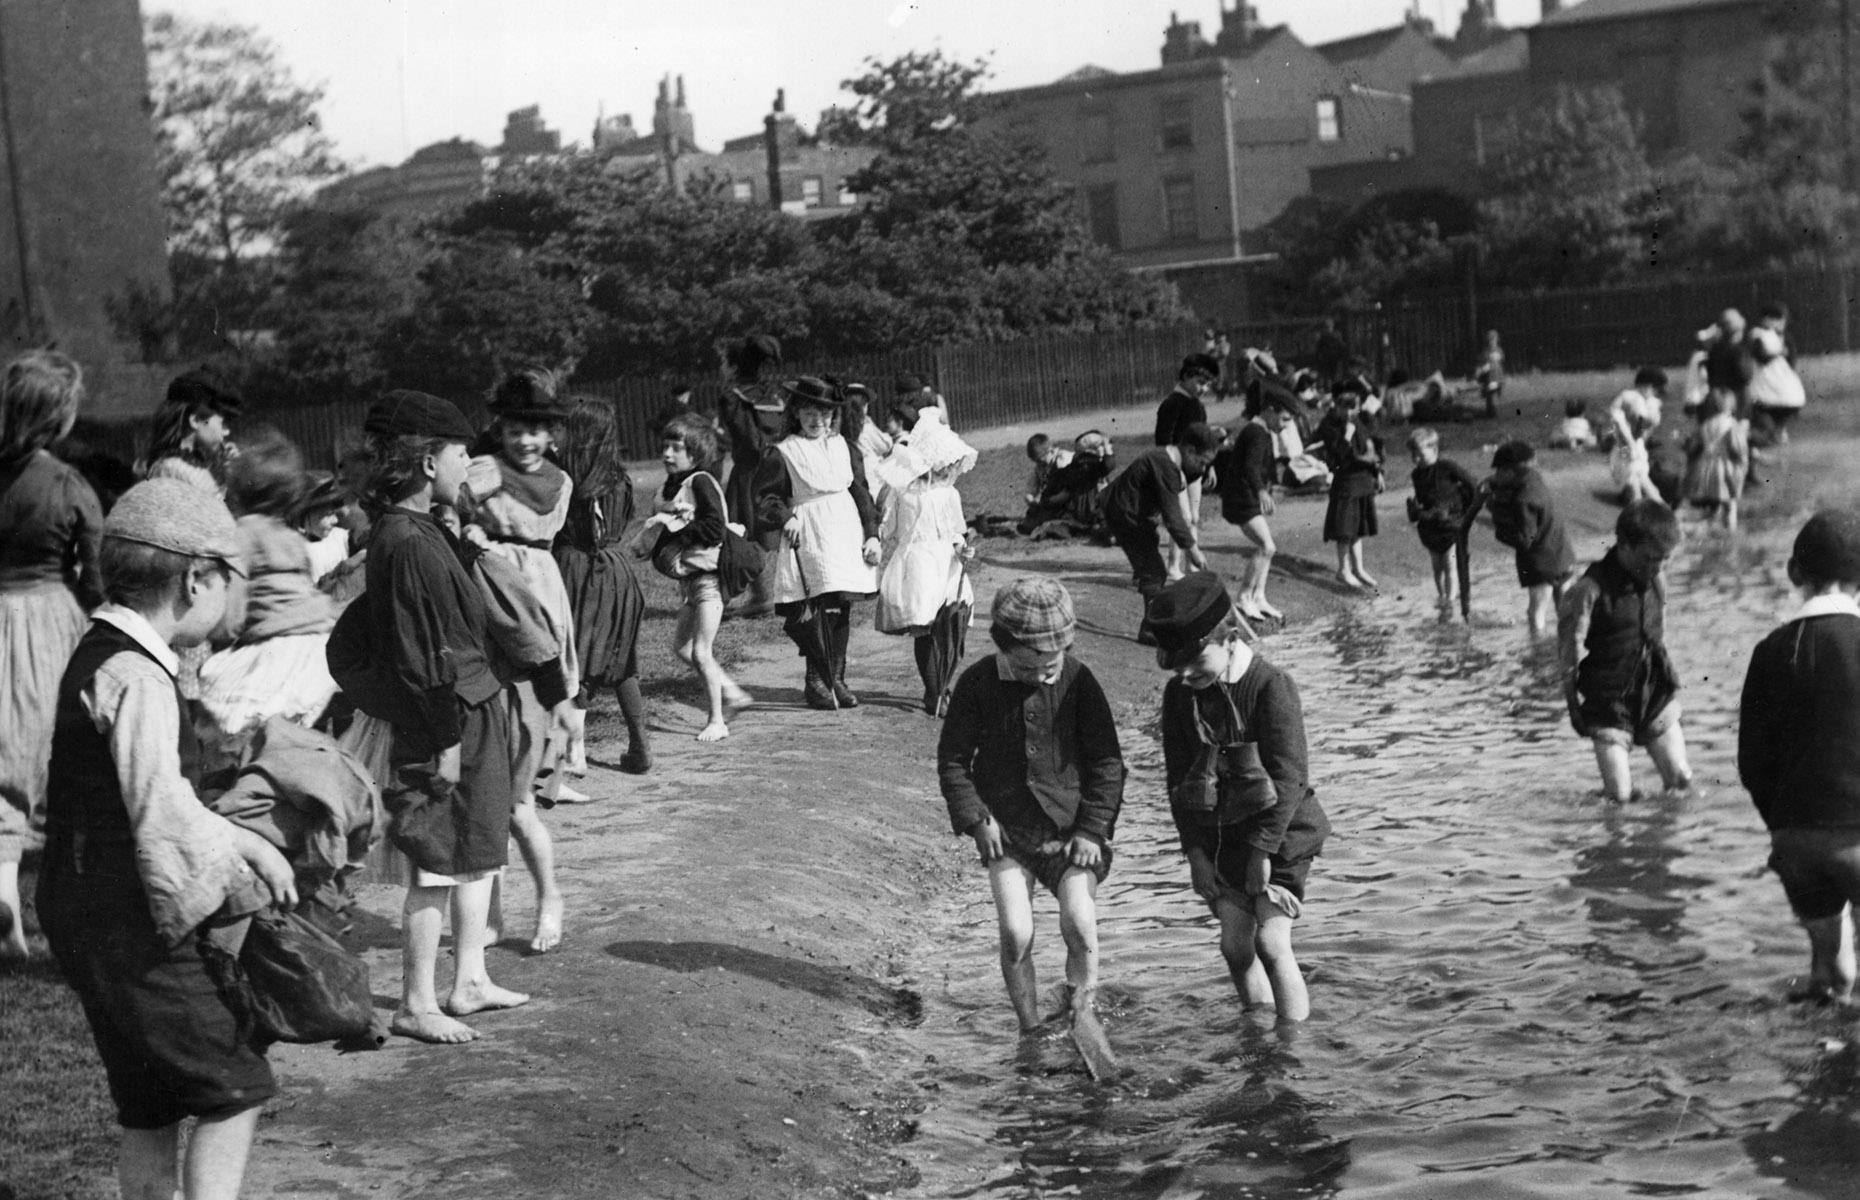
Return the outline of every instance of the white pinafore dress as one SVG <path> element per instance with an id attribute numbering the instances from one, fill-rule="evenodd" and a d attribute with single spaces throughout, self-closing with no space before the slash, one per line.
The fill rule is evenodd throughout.
<path id="1" fill-rule="evenodd" d="M 774 446 L 788 470 L 791 486 L 790 508 L 800 522 L 799 547 L 790 546 L 784 536 L 777 554 L 773 598 L 776 603 L 792 603 L 834 592 L 868 595 L 877 590 L 876 571 L 863 560 L 864 528 L 850 489 L 854 479 L 849 446 L 838 435 L 815 440 L 792 435 Z"/>

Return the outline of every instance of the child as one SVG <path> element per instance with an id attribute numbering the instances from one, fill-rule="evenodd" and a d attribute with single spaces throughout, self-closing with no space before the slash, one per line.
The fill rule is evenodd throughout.
<path id="1" fill-rule="evenodd" d="M 1075 1013 L 1090 1006 L 1098 980 L 1095 893 L 1112 865 L 1111 841 L 1122 802 L 1125 773 L 1118 736 L 1108 701 L 1091 671 L 1068 653 L 1076 632 L 1072 596 L 1053 579 L 1015 579 L 996 593 L 991 608 L 991 631 L 998 653 L 969 667 L 956 683 L 938 748 L 939 778 L 954 832 L 972 837 L 989 876 L 998 918 L 1002 975 L 1022 1031 L 1040 1025 L 1033 959 L 1032 891 L 1036 881 L 1058 897 L 1070 1006 Z"/>
<path id="2" fill-rule="evenodd" d="M 1182 429 L 1178 443 L 1144 451 L 1113 481 L 1106 499 L 1105 525 L 1131 565 L 1134 583 L 1145 605 L 1166 586 L 1168 572 L 1158 545 L 1158 522 L 1166 530 L 1193 570 L 1205 570 L 1208 564 L 1198 542 L 1195 526 L 1187 518 L 1187 480 L 1201 479 L 1221 447 L 1221 434 L 1208 425 L 1197 423 Z M 1140 626 L 1137 639 L 1139 645 L 1153 645 L 1146 627 Z"/>
<path id="3" fill-rule="evenodd" d="M 1829 509 L 1812 516 L 1797 535 L 1787 573 L 1806 601 L 1793 619 L 1765 638 L 1753 652 L 1742 691 L 1737 757 L 1739 774 L 1772 837 L 1771 867 L 1777 872 L 1792 910 L 1808 935 L 1811 952 L 1810 981 L 1802 997 L 1851 1004 L 1856 980 L 1851 907 L 1860 900 L 1860 604 L 1860 514 Z"/>
<path id="4" fill-rule="evenodd" d="M 1074 452 L 1070 449 L 1056 445 L 1046 433 L 1035 433 L 1026 442 L 1026 453 L 1032 465 L 1024 498 L 1027 506 L 1026 514 L 1016 529 L 1024 535 L 1033 534 L 1038 527 L 1050 521 L 1063 518 L 1067 512 L 1066 498 L 1048 498 L 1054 490 L 1055 479 L 1073 462 Z"/>
<path id="5" fill-rule="evenodd" d="M 1617 395 L 1609 405 L 1610 437 L 1610 473 L 1624 505 L 1642 499 L 1654 499 L 1659 495 L 1651 479 L 1648 447 L 1645 439 L 1649 431 L 1658 425 L 1667 379 L 1665 372 L 1658 367 L 1643 367 L 1637 371 L 1633 387 Z"/>
<path id="6" fill-rule="evenodd" d="M 1179 370 L 1176 385 L 1158 406 L 1153 444 L 1160 448 L 1176 445 L 1186 430 L 1192 426 L 1207 423 L 1205 399 L 1221 376 L 1221 363 L 1210 353 L 1186 356 Z M 1201 479 L 1198 475 L 1187 480 L 1185 501 L 1188 524 L 1198 531 L 1201 503 Z M 1180 545 L 1171 545 L 1166 553 L 1168 578 L 1178 578 L 1182 572 Z"/>
<path id="7" fill-rule="evenodd" d="M 1565 418 L 1549 442 L 1550 448 L 1577 451 L 1593 450 L 1597 444 L 1597 438 L 1586 414 L 1586 403 L 1579 399 L 1571 399 L 1565 403 Z"/>
<path id="8" fill-rule="evenodd" d="M 417 391 L 391 391 L 370 408 L 364 424 L 373 459 L 367 493 L 373 509 L 364 593 L 347 608 L 330 640 L 330 669 L 357 708 L 392 725 L 389 778 L 382 780 L 384 801 L 391 814 L 389 836 L 415 867 L 403 910 L 403 981 L 401 1002 L 389 1025 L 396 1034 L 427 1042 L 460 1044 L 478 1036 L 457 1017 L 524 1004 L 530 997 L 496 986 L 487 974 L 485 952 L 492 890 L 506 859 L 516 787 L 512 716 L 491 664 L 485 599 L 466 568 L 467 548 L 435 518 L 435 505 L 457 506 L 472 462 L 466 448 L 476 435 L 452 403 Z M 436 991 L 437 958 L 448 906 L 454 934 L 455 980 L 443 1010 Z"/>
<path id="9" fill-rule="evenodd" d="M 1485 344 L 1474 376 L 1488 417 L 1497 417 L 1497 406 L 1505 385 L 1505 358 L 1498 331 L 1488 330 L 1485 336 Z"/>
<path id="10" fill-rule="evenodd" d="M 190 371 L 171 380 L 162 402 L 151 419 L 151 445 L 144 461 L 143 475 L 183 478 L 212 491 L 223 482 L 225 466 L 234 452 L 229 426 L 244 409 L 241 395 L 205 371 Z"/>
<path id="11" fill-rule="evenodd" d="M 1532 465 L 1535 452 L 1527 442 L 1511 441 L 1499 446 L 1491 463 L 1495 474 L 1484 484 L 1497 540 L 1515 550 L 1518 582 L 1528 592 L 1527 613 L 1531 635 L 1540 637 L 1547 632 L 1550 615 L 1561 607 L 1564 589 L 1574 568 L 1574 551 L 1564 526 L 1557 516 L 1548 486 Z"/>
<path id="12" fill-rule="evenodd" d="M 1308 993 L 1291 945 L 1292 923 L 1302 911 L 1307 875 L 1329 832 L 1329 822 L 1309 783 L 1301 701 L 1290 677 L 1260 657 L 1242 640 L 1240 620 L 1217 574 L 1198 571 L 1166 589 L 1151 606 L 1150 622 L 1157 638 L 1157 664 L 1174 675 L 1164 688 L 1161 725 L 1171 809 L 1196 893 L 1208 904 L 1221 925 L 1220 947 L 1239 995 L 1248 1007 L 1273 1003 L 1282 1021 L 1303 1021 L 1310 1013 Z"/>
<path id="13" fill-rule="evenodd" d="M 701 742 L 719 741 L 729 735 L 728 720 L 753 702 L 750 697 L 723 669 L 714 656 L 714 642 L 723 614 L 724 600 L 718 578 L 719 554 L 729 517 L 722 487 L 712 474 L 720 457 L 715 425 L 696 414 L 677 418 L 664 428 L 661 460 L 668 474 L 655 513 L 642 527 L 637 545 L 661 571 L 679 580 L 681 602 L 674 637 L 674 655 L 694 669 L 705 689 L 708 718 L 696 737 Z"/>
<path id="14" fill-rule="evenodd" d="M 312 474 L 302 497 L 290 514 L 290 522 L 305 539 L 312 579 L 320 584 L 348 559 L 350 552 L 350 532 L 341 522 L 352 501 L 339 479 L 327 474 Z"/>
<path id="15" fill-rule="evenodd" d="M 582 398 L 568 415 L 560 458 L 573 490 L 566 523 L 556 538 L 552 551 L 570 597 L 581 676 L 580 706 L 585 710 L 598 687 L 612 686 L 628 732 L 629 746 L 618 764 L 623 771 L 640 775 L 651 770 L 652 756 L 646 710 L 638 679 L 637 641 L 646 608 L 643 593 L 628 556 L 619 545 L 634 515 L 634 496 L 620 441 L 615 412 L 611 404 Z"/>
<path id="16" fill-rule="evenodd" d="M 1376 589 L 1378 581 L 1367 572 L 1363 560 L 1363 539 L 1377 535 L 1376 496 L 1383 488 L 1382 449 L 1360 411 L 1362 400 L 1358 393 L 1347 389 L 1338 395 L 1336 405 L 1319 430 L 1326 458 L 1333 472 L 1322 538 L 1336 545 L 1339 578 L 1347 587 Z"/>
<path id="17" fill-rule="evenodd" d="M 1781 302 L 1770 302 L 1762 308 L 1748 340 L 1754 370 L 1746 393 L 1750 408 L 1750 427 L 1763 445 L 1782 445 L 1788 442 L 1788 426 L 1805 406 L 1807 397 L 1803 384 L 1792 364 L 1792 355 L 1785 340 L 1789 311 Z"/>
<path id="18" fill-rule="evenodd" d="M 1430 555 L 1438 600 L 1443 607 L 1450 606 L 1456 594 L 1463 594 L 1469 580 L 1458 578 L 1457 563 L 1451 558 L 1469 532 L 1472 520 L 1480 505 L 1479 485 L 1463 467 L 1439 456 L 1439 437 L 1431 428 L 1421 427 L 1411 431 L 1407 444 L 1415 465 L 1412 475 L 1413 494 L 1407 505 L 1409 518 L 1416 526 L 1421 542 Z"/>
<path id="19" fill-rule="evenodd" d="M 206 956 L 233 953 L 244 927 L 234 922 L 271 902 L 289 910 L 298 903 L 292 868 L 268 841 L 210 811 L 197 797 L 189 774 L 192 741 L 177 700 L 175 647 L 200 643 L 221 620 L 239 549 L 232 517 L 220 501 L 177 479 L 146 481 L 125 493 L 102 526 L 101 567 L 107 598 L 76 648 L 59 688 L 37 909 L 47 940 L 66 980 L 78 994 L 104 1067 L 122 1131 L 117 1168 L 124 1197 L 232 1197 L 238 1192 L 262 1104 L 277 1093 L 272 1071 L 244 1020 L 222 998 Z M 181 1158 L 182 1122 L 195 1120 Z"/>
<path id="20" fill-rule="evenodd" d="M 1269 618 L 1282 619 L 1283 614 L 1265 598 L 1265 588 L 1276 546 L 1267 518 L 1276 512 L 1271 483 L 1275 473 L 1274 438 L 1286 423 L 1285 411 L 1275 398 L 1267 398 L 1216 458 L 1215 471 L 1224 520 L 1239 527 L 1255 548 L 1244 566 L 1238 603 L 1241 613 L 1254 623 Z"/>
<path id="21" fill-rule="evenodd" d="M 779 529 L 784 535 L 774 574 L 774 603 L 807 665 L 803 696 L 810 707 L 825 710 L 855 707 L 860 703 L 844 682 L 853 599 L 877 592 L 875 566 L 879 560 L 878 515 L 867 486 L 861 457 L 838 429 L 842 399 L 836 387 L 819 377 L 803 377 L 783 384 L 791 405 L 788 431 L 763 464 L 757 483 L 759 528 Z M 908 399 L 897 402 L 913 419 L 919 405 Z"/>
<path id="22" fill-rule="evenodd" d="M 1686 442 L 1688 464 L 1685 483 L 1686 498 L 1711 522 L 1733 532 L 1738 526 L 1738 507 L 1750 463 L 1749 440 L 1744 425 L 1731 415 L 1732 397 L 1723 388 L 1709 391 L 1699 408 L 1699 425 Z"/>
<path id="23" fill-rule="evenodd" d="M 1577 734 L 1591 739 L 1607 799 L 1621 803 L 1633 798 L 1630 751 L 1632 745 L 1647 746 L 1668 791 L 1684 790 L 1691 782 L 1677 698 L 1678 678 L 1663 643 L 1665 587 L 1661 568 L 1680 542 L 1679 526 L 1673 512 L 1659 501 L 1638 501 L 1625 508 L 1616 523 L 1616 544 L 1578 579 L 1559 604 L 1559 646 L 1570 718 Z"/>

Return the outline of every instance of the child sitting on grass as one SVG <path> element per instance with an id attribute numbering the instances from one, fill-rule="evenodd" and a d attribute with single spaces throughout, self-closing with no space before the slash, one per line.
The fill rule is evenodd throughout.
<path id="1" fill-rule="evenodd" d="M 1495 474 L 1484 484 L 1497 540 L 1515 551 L 1518 582 L 1528 592 L 1527 613 L 1531 635 L 1542 637 L 1548 630 L 1550 616 L 1562 606 L 1564 590 L 1574 567 L 1574 551 L 1565 528 L 1556 513 L 1551 493 L 1541 474 L 1533 468 L 1534 450 L 1527 442 L 1515 440 L 1499 446 L 1491 463 Z"/>
<path id="2" fill-rule="evenodd" d="M 969 667 L 956 682 L 938 747 L 939 779 L 954 831 L 972 837 L 989 876 L 999 924 L 1001 965 L 1008 994 L 1023 1033 L 1040 1025 L 1032 947 L 1034 934 L 1031 900 L 1036 881 L 1058 897 L 1071 1009 L 1088 1008 L 1099 978 L 1094 894 L 1111 867 L 1111 841 L 1123 798 L 1125 772 L 1116 728 L 1106 696 L 1090 670 L 1067 652 L 1075 635 L 1072 597 L 1060 583 L 1043 578 L 1021 578 L 995 593 L 990 630 L 998 652 Z"/>
<path id="3" fill-rule="evenodd" d="M 297 904 L 292 868 L 270 842 L 208 810 L 194 791 L 191 727 L 181 718 L 175 648 L 200 644 L 220 621 L 240 550 L 232 516 L 217 498 L 177 479 L 159 479 L 129 489 L 104 523 L 100 560 L 107 602 L 96 611 L 60 683 L 49 780 L 45 849 L 37 900 L 43 930 L 64 976 L 79 996 L 106 1074 L 122 1132 L 117 1163 L 118 1184 L 124 1197 L 236 1197 L 261 1108 L 277 1092 L 272 1071 L 243 1017 L 226 1004 L 205 956 L 235 952 L 245 927 L 235 921 L 270 902 L 289 910 Z M 181 1156 L 182 1123 L 194 1120 Z"/>
<path id="4" fill-rule="evenodd" d="M 1599 441 L 1586 414 L 1586 403 L 1579 399 L 1572 399 L 1565 403 L 1565 418 L 1549 441 L 1550 448 L 1578 451 L 1593 450 Z"/>
<path id="5" fill-rule="evenodd" d="M 1469 581 L 1458 577 L 1456 562 L 1450 557 L 1467 534 L 1481 501 L 1478 484 L 1462 466 L 1439 455 L 1439 437 L 1434 430 L 1423 427 L 1412 430 L 1407 443 L 1415 465 L 1412 475 L 1413 494 L 1408 503 L 1408 517 L 1416 524 L 1419 538 L 1430 555 L 1438 599 L 1443 606 L 1450 605 L 1457 594 L 1462 594 Z"/>
<path id="6" fill-rule="evenodd" d="M 1559 612 L 1559 646 L 1570 718 L 1577 734 L 1591 739 L 1607 799 L 1618 803 L 1633 799 L 1630 752 L 1634 745 L 1647 746 L 1668 791 L 1683 791 L 1691 782 L 1677 696 L 1679 681 L 1663 641 L 1665 587 L 1661 569 L 1681 540 L 1676 516 L 1657 499 L 1630 503 L 1617 520 L 1615 545 L 1570 587 Z"/>
<path id="7" fill-rule="evenodd" d="M 1805 601 L 1795 617 L 1765 638 L 1752 654 L 1741 697 L 1737 756 L 1738 772 L 1771 836 L 1770 866 L 1778 875 L 1791 908 L 1809 937 L 1811 956 L 1809 984 L 1793 997 L 1851 1004 L 1856 977 L 1851 906 L 1860 899 L 1860 603 L 1860 513 L 1832 509 L 1813 515 L 1797 535 L 1787 573 Z"/>
<path id="8" fill-rule="evenodd" d="M 1308 991 L 1291 946 L 1292 924 L 1302 911 L 1307 875 L 1330 830 L 1328 819 L 1308 781 L 1307 748 L 1299 693 L 1288 675 L 1256 655 L 1242 638 L 1241 624 L 1229 595 L 1214 572 L 1196 572 L 1170 586 L 1151 604 L 1149 622 L 1157 640 L 1157 664 L 1174 675 L 1162 693 L 1162 737 L 1171 810 L 1189 866 L 1192 886 L 1221 923 L 1220 947 L 1242 1001 L 1249 1007 L 1273 1004 L 1281 1020 L 1302 1021 L 1310 1015 Z"/>

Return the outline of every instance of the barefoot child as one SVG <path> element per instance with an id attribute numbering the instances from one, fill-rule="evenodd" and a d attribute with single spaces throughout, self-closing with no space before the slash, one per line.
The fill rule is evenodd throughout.
<path id="1" fill-rule="evenodd" d="M 1375 589 L 1378 581 L 1365 570 L 1363 540 L 1378 535 L 1376 499 L 1383 486 L 1381 441 L 1374 437 L 1361 410 L 1362 397 L 1354 390 L 1340 392 L 1335 406 L 1319 429 L 1325 456 L 1333 472 L 1323 530 L 1323 539 L 1336 545 L 1339 578 L 1347 587 Z"/>
<path id="2" fill-rule="evenodd" d="M 1790 906 L 1809 937 L 1812 964 L 1806 996 L 1851 1005 L 1855 982 L 1852 907 L 1860 898 L 1860 604 L 1860 514 L 1830 509 L 1813 515 L 1797 535 L 1787 572 L 1805 601 L 1795 617 L 1764 639 L 1753 652 L 1742 692 L 1737 762 L 1740 776 L 1772 837 L 1770 865 L 1778 874 Z"/>
<path id="3" fill-rule="evenodd" d="M 1166 530 L 1193 570 L 1207 569 L 1206 556 L 1199 546 L 1196 528 L 1187 517 L 1188 479 L 1201 479 L 1221 447 L 1221 434 L 1207 424 L 1197 423 L 1182 429 L 1175 444 L 1142 451 L 1111 484 L 1105 503 L 1105 525 L 1131 565 L 1134 583 L 1145 605 L 1167 584 L 1168 571 L 1158 544 L 1158 523 Z M 1150 644 L 1148 630 L 1139 626 L 1138 644 Z"/>
<path id="4" fill-rule="evenodd" d="M 104 1067 L 122 1131 L 117 1167 L 122 1196 L 228 1198 L 238 1193 L 261 1107 L 276 1091 L 271 1068 L 217 988 L 205 957 L 210 938 L 227 954 L 225 918 L 248 916 L 268 901 L 289 909 L 297 904 L 292 869 L 271 843 L 207 809 L 193 791 L 191 739 L 178 702 L 175 648 L 200 643 L 220 621 L 239 550 L 233 520 L 222 503 L 189 484 L 166 478 L 131 487 L 102 526 L 101 568 L 107 603 L 97 609 L 59 684 L 46 816 L 46 846 L 36 902 L 44 932 L 63 975 L 78 994 Z M 194 1119 L 181 1159 L 182 1122 Z"/>
<path id="5" fill-rule="evenodd" d="M 489 660 L 486 605 L 465 564 L 465 548 L 434 516 L 435 504 L 457 507 L 470 465 L 471 426 L 452 403 L 421 392 L 392 391 L 371 406 L 364 423 L 373 461 L 367 494 L 376 514 L 371 530 L 364 592 L 345 612 L 330 642 L 330 670 L 359 709 L 392 725 L 391 766 L 382 791 L 391 816 L 389 836 L 415 868 L 403 910 L 403 995 L 390 1027 L 398 1034 L 431 1043 L 459 1043 L 478 1037 L 458 1016 L 524 1004 L 530 997 L 495 986 L 486 969 L 487 922 L 494 883 L 506 861 L 515 791 L 511 714 Z M 437 956 L 449 906 L 454 936 L 455 974 L 452 990 L 442 1007 L 436 988 Z"/>
<path id="6" fill-rule="evenodd" d="M 1034 934 L 1031 901 L 1035 881 L 1057 896 L 1067 955 L 1066 975 L 1073 1011 L 1089 1008 L 1098 977 L 1095 893 L 1111 865 L 1110 843 L 1122 802 L 1125 773 L 1116 729 L 1106 697 L 1091 671 L 1067 652 L 1076 633 L 1072 599 L 1062 584 L 1043 578 L 1019 578 L 995 593 L 990 628 L 998 652 L 966 669 L 956 684 L 938 746 L 939 777 L 954 831 L 973 837 L 989 877 L 998 916 L 1001 964 L 1008 995 L 1023 1032 L 1040 1025 L 1032 947 Z"/>
<path id="7" fill-rule="evenodd" d="M 1679 680 L 1663 643 L 1665 585 L 1661 568 L 1681 541 L 1674 513 L 1659 501 L 1645 500 L 1631 503 L 1617 519 L 1615 545 L 1570 586 L 1559 611 L 1559 648 L 1571 721 L 1578 734 L 1591 739 L 1607 798 L 1620 803 L 1633 798 L 1630 752 L 1634 745 L 1647 746 L 1668 790 L 1684 790 L 1691 782 L 1677 697 Z"/>
<path id="8" fill-rule="evenodd" d="M 1551 493 L 1541 474 L 1533 468 L 1534 451 L 1527 441 L 1511 441 L 1499 446 L 1491 463 L 1495 473 L 1485 486 L 1497 540 L 1515 550 L 1518 582 L 1528 593 L 1527 610 L 1530 633 L 1540 637 L 1547 632 L 1551 615 L 1561 607 L 1565 587 L 1574 568 L 1574 552 L 1569 537 L 1555 511 Z"/>
<path id="9" fill-rule="evenodd" d="M 1704 397 L 1698 411 L 1698 426 L 1685 442 L 1688 462 L 1685 479 L 1686 499 L 1711 523 L 1735 532 L 1738 524 L 1738 508 L 1750 465 L 1750 446 L 1746 426 L 1731 415 L 1733 397 L 1725 389 L 1713 389 Z"/>
<path id="10" fill-rule="evenodd" d="M 1408 502 L 1409 519 L 1416 524 L 1419 538 L 1430 555 L 1438 599 L 1443 606 L 1449 606 L 1457 594 L 1461 594 L 1469 581 L 1457 578 L 1457 565 L 1452 558 L 1465 536 L 1479 505 L 1479 485 L 1459 464 L 1439 456 L 1439 437 L 1432 429 L 1423 427 L 1412 430 L 1407 443 L 1415 465 L 1412 475 L 1413 495 Z"/>
<path id="11" fill-rule="evenodd" d="M 655 514 L 643 526 L 637 543 L 662 572 L 678 579 L 681 599 L 674 638 L 674 655 L 692 667 L 704 686 L 709 718 L 696 737 L 704 743 L 728 737 L 728 718 L 751 703 L 750 698 L 718 664 L 712 651 L 725 606 L 718 576 L 719 554 L 729 516 L 721 486 L 710 472 L 717 466 L 719 451 L 714 424 L 693 413 L 674 420 L 663 429 L 662 463 L 668 473 Z"/>
<path id="12" fill-rule="evenodd" d="M 1265 588 L 1276 546 L 1267 518 L 1275 514 L 1276 506 L 1271 489 L 1275 472 L 1274 438 L 1286 423 L 1286 411 L 1272 399 L 1264 399 L 1253 416 L 1244 423 L 1214 461 L 1223 519 L 1238 527 L 1255 548 L 1244 568 L 1237 602 L 1242 614 L 1255 623 L 1267 618 L 1282 619 L 1283 614 L 1266 599 Z"/>
<path id="13" fill-rule="evenodd" d="M 1302 1021 L 1310 1015 L 1308 992 L 1290 942 L 1293 923 L 1302 910 L 1307 875 L 1329 832 L 1329 822 L 1308 781 L 1306 741 L 1299 693 L 1288 675 L 1261 658 L 1242 640 L 1240 620 L 1217 574 L 1199 571 L 1168 587 L 1151 606 L 1149 622 L 1157 637 L 1157 664 L 1174 676 L 1163 689 L 1162 734 L 1171 810 L 1189 866 L 1192 885 L 1221 923 L 1220 947 L 1239 995 L 1248 1007 L 1273 1004 L 1281 1020 Z"/>

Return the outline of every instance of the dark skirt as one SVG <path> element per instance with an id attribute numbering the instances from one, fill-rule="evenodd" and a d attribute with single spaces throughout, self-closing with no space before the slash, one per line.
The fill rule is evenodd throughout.
<path id="1" fill-rule="evenodd" d="M 564 580 L 574 619 L 584 700 L 594 687 L 617 685 L 638 674 L 636 648 L 645 610 L 644 594 L 625 551 L 613 546 L 592 554 L 576 548 L 558 546 L 553 553 Z"/>
<path id="2" fill-rule="evenodd" d="M 1327 542 L 1347 542 L 1378 535 L 1378 528 L 1375 495 L 1353 496 L 1338 488 L 1330 492 L 1323 530 L 1323 540 Z"/>

